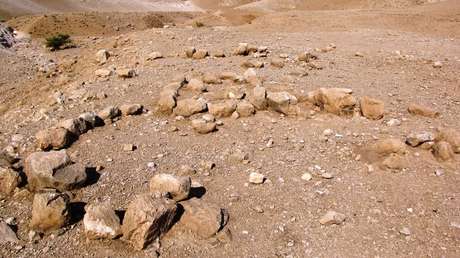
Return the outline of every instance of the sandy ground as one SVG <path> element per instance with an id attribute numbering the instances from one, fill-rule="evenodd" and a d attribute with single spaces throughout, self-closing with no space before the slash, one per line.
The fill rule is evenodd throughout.
<path id="1" fill-rule="evenodd" d="M 259 60 L 269 63 L 271 58 L 284 54 L 288 56 L 285 68 L 265 67 L 257 70 L 268 90 L 300 94 L 322 87 L 345 87 L 353 89 L 355 97 L 371 96 L 385 102 L 386 112 L 383 120 L 373 121 L 361 117 L 343 118 L 321 112 L 306 120 L 262 110 L 252 117 L 236 119 L 226 118 L 217 132 L 205 135 L 195 134 L 188 121 L 176 121 L 173 116 L 161 116 L 151 112 L 140 116 L 128 117 L 85 134 L 68 149 L 75 161 L 90 166 L 103 166 L 98 182 L 72 193 L 74 202 L 92 203 L 97 199 L 110 199 L 116 209 L 123 210 L 136 194 L 147 191 L 149 179 L 157 172 L 177 173 L 181 165 L 191 165 L 199 172 L 191 178 L 207 189 L 201 199 L 228 210 L 230 218 L 227 228 L 233 237 L 202 240 L 175 227 L 162 240 L 158 251 L 161 257 L 459 257 L 460 235 L 460 155 L 450 162 L 440 162 L 428 151 L 417 148 L 408 148 L 409 163 L 406 169 L 395 172 L 380 169 L 370 170 L 366 160 L 357 158 L 366 147 L 380 139 L 392 137 L 403 140 L 410 132 L 433 131 L 439 127 L 459 128 L 460 98 L 459 72 L 460 68 L 459 19 L 460 7 L 457 0 L 396 9 L 263 12 L 240 13 L 230 10 L 222 13 L 182 16 L 165 15 L 168 19 L 158 18 L 163 24 L 178 23 L 168 28 L 142 27 L 142 13 L 133 28 L 120 30 L 104 35 L 101 29 L 88 30 L 73 28 L 76 47 L 51 53 L 43 47 L 43 37 L 61 30 L 47 21 L 44 32 L 34 34 L 32 39 L 0 53 L 4 64 L 0 68 L 0 100 L 2 104 L 0 146 L 10 145 L 13 135 L 22 135 L 20 150 L 23 157 L 35 150 L 34 136 L 37 131 L 84 112 L 126 103 L 143 103 L 149 111 L 154 109 L 160 90 L 178 75 L 215 74 L 226 71 L 242 74 L 246 70 L 239 65 L 251 57 L 231 56 L 233 50 L 240 42 L 269 47 L 270 56 Z M 21 246 L 4 246 L 0 251 L 2 257 L 50 257 L 152 257 L 154 249 L 137 252 L 121 241 L 87 241 L 80 220 L 57 235 L 46 236 L 37 243 L 29 243 L 28 236 L 33 193 L 22 196 L 7 198 L 0 203 L 0 218 L 16 217 Z M 307 49 L 324 48 L 333 42 L 338 48 L 328 53 L 317 53 L 322 70 L 310 70 L 295 61 L 296 56 Z M 97 69 L 110 66 L 134 68 L 139 76 L 124 80 L 112 75 L 107 82 L 97 79 L 93 73 Z M 185 59 L 179 56 L 188 45 L 206 49 L 211 52 L 225 51 L 227 58 Z M 432 107 L 442 114 L 435 119 L 409 115 L 407 110 L 408 103 L 417 103 Z M 323 226 L 317 221 L 327 210 L 335 210 L 348 216 L 343 225 Z M 247 86 L 226 82 L 219 85 L 209 85 L 208 97 Z M 262 185 L 248 185 L 248 176 L 253 170 L 263 174 L 270 180 Z M 35 16 L 9 21 L 13 25 L 34 31 Z M 113 55 L 103 67 L 95 62 L 95 52 L 107 48 Z M 228 154 L 239 150 L 250 155 L 247 163 L 229 161 Z M 144 58 L 153 51 L 160 51 L 166 58 L 151 61 Z M 204 161 L 214 162 L 217 166 L 208 173 L 201 168 Z M 73 14 L 63 28 L 69 28 L 72 20 L 95 14 Z M 331 180 L 315 175 L 319 169 L 335 175 Z M 129 153 L 122 151 L 122 144 L 136 144 L 137 149 Z M 116 27 L 128 20 L 119 14 L 119 22 L 110 21 L 108 27 Z M 188 26 L 195 19 L 202 20 L 206 27 L 196 28 Z M 54 74 L 39 72 L 53 66 L 51 59 L 59 70 Z M 401 126 L 388 126 L 386 122 L 393 118 L 400 120 Z M 315 176 L 310 182 L 300 178 L 307 171 Z M 65 97 L 62 105 L 53 100 L 57 93 Z M 334 133 L 326 141 L 322 133 L 330 128 Z M 433 61 L 443 61 L 442 69 L 433 68 Z M 147 167 L 149 161 L 157 164 L 155 172 Z M 399 233 L 404 227 L 411 231 L 407 236 Z M 105 98 L 86 97 L 105 93 Z M 271 138 L 274 143 L 272 148 L 265 147 Z M 240 26 L 230 26 L 236 18 Z M 445 172 L 440 177 L 434 174 L 441 170 Z"/>

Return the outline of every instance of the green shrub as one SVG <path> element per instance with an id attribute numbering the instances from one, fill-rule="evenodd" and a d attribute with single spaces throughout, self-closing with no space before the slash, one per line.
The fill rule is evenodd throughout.
<path id="1" fill-rule="evenodd" d="M 62 48 L 62 47 L 71 43 L 72 41 L 70 38 L 70 36 L 66 34 L 60 34 L 47 38 L 46 39 L 46 47 L 48 47 L 52 50 L 58 50 Z"/>

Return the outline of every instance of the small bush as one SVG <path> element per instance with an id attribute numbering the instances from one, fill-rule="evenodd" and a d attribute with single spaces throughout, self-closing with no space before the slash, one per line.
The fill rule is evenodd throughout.
<path id="1" fill-rule="evenodd" d="M 70 38 L 70 36 L 66 34 L 60 34 L 47 38 L 46 39 L 46 47 L 52 48 L 50 49 L 52 50 L 58 50 L 62 48 L 62 47 L 71 43 L 72 41 Z"/>

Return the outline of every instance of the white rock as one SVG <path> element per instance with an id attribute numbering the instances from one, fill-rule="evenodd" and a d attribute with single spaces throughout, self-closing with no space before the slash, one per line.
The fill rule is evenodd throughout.
<path id="1" fill-rule="evenodd" d="M 250 172 L 249 178 L 249 182 L 253 184 L 262 184 L 264 182 L 265 178 L 265 176 L 261 174 L 256 172 L 252 172 L 251 174 Z"/>

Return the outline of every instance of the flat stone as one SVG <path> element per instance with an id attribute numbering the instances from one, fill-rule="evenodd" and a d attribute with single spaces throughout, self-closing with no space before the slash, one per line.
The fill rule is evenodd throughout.
<path id="1" fill-rule="evenodd" d="M 334 224 L 339 225 L 343 223 L 346 219 L 346 215 L 339 213 L 335 211 L 328 211 L 324 216 L 320 218 L 319 222 L 323 225 L 332 225 Z"/>
<path id="2" fill-rule="evenodd" d="M 142 113 L 143 111 L 143 106 L 140 104 L 126 104 L 122 105 L 118 108 L 120 109 L 123 116 L 137 115 Z"/>
<path id="3" fill-rule="evenodd" d="M 178 116 L 188 117 L 193 115 L 197 113 L 203 112 L 207 110 L 207 104 L 205 100 L 203 99 L 198 99 L 188 98 L 190 99 L 185 99 L 177 101 L 177 105 L 174 109 L 174 114 Z"/>
<path id="4" fill-rule="evenodd" d="M 51 128 L 45 129 L 38 132 L 35 136 L 37 145 L 40 149 L 45 150 L 55 149 L 56 150 L 62 149 L 68 147 L 72 143 L 74 139 L 74 135 L 65 128 L 57 127 L 53 127 Z"/>

